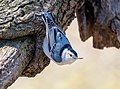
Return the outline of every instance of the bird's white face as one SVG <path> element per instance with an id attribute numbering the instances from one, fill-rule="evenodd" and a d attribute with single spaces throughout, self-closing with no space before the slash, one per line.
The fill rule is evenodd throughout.
<path id="1" fill-rule="evenodd" d="M 67 64 L 71 64 L 72 63 L 77 59 L 77 55 L 73 52 L 67 49 L 64 49 L 62 55 L 62 61 Z"/>
<path id="2" fill-rule="evenodd" d="M 66 59 L 76 59 L 77 57 L 78 56 L 74 56 L 76 55 L 72 52 L 68 50 L 66 53 Z"/>

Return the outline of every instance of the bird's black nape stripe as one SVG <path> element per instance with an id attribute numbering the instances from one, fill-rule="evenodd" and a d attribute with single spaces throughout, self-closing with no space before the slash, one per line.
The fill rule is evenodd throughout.
<path id="1" fill-rule="evenodd" d="M 78 57 L 77 53 L 72 49 L 71 51 L 70 49 L 71 52 L 75 54 L 76 57 Z"/>
<path id="2" fill-rule="evenodd" d="M 62 56 L 62 53 L 65 48 L 71 49 L 73 48 L 69 45 L 71 44 L 65 44 L 60 51 L 60 56 Z"/>

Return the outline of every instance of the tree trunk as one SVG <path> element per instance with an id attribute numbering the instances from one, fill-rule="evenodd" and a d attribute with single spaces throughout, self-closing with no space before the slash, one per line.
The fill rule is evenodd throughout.
<path id="1" fill-rule="evenodd" d="M 37 73 L 39 73 L 48 65 L 50 61 L 45 55 L 42 50 L 42 43 L 45 36 L 45 26 L 39 14 L 44 11 L 48 11 L 48 10 L 54 13 L 56 18 L 55 19 L 56 23 L 65 31 L 75 17 L 75 11 L 78 6 L 81 6 L 82 0 L 34 0 L 0 0 L 0 89 L 5 89 L 9 86 L 20 76 L 34 77 Z"/>

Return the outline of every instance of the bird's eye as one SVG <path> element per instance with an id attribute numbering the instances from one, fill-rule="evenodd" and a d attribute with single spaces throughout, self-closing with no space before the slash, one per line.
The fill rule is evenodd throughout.
<path id="1" fill-rule="evenodd" d="M 69 55 L 72 57 L 72 54 Z"/>

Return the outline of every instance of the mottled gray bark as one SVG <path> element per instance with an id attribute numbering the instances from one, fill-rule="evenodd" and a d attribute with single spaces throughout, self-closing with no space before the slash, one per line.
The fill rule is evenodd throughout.
<path id="1" fill-rule="evenodd" d="M 82 0 L 34 0 L 0 0 L 0 89 L 5 89 L 13 83 L 19 76 L 23 76 L 32 77 L 39 73 L 48 65 L 50 61 L 45 55 L 42 50 L 42 43 L 45 36 L 45 27 L 41 18 L 39 14 L 42 11 L 48 11 L 48 10 L 54 13 L 56 18 L 55 19 L 56 23 L 65 31 L 75 17 L 75 9 L 82 5 L 81 4 Z"/>
<path id="2" fill-rule="evenodd" d="M 20 76 L 22 72 L 28 64 L 29 62 L 32 58 L 32 53 L 33 55 L 35 50 L 34 49 L 35 42 L 34 44 L 34 39 L 30 37 L 24 37 L 22 38 L 11 40 L 1 40 L 0 43 L 0 89 L 5 89 L 19 77 L 17 76 Z"/>

